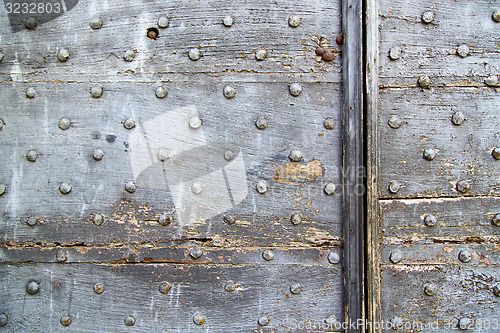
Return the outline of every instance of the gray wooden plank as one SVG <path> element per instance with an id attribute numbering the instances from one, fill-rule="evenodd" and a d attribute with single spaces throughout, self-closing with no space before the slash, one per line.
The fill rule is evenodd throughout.
<path id="1" fill-rule="evenodd" d="M 500 95 L 489 89 L 455 88 L 431 91 L 403 90 L 382 90 L 380 94 L 380 114 L 379 119 L 380 139 L 380 166 L 380 188 L 381 196 L 385 198 L 451 196 L 455 197 L 463 194 L 456 190 L 456 183 L 462 179 L 467 180 L 471 186 L 470 190 L 463 195 L 487 195 L 498 196 L 500 192 L 500 160 L 496 160 L 492 155 L 492 150 L 500 145 L 498 138 L 500 134 L 499 122 L 500 118 L 497 106 L 500 101 Z M 455 112 L 462 112 L 465 116 L 465 121 L 460 127 L 453 124 L 452 117 Z M 401 190 L 396 194 L 391 194 L 388 190 L 388 183 L 394 180 L 402 184 Z M 423 149 L 435 149 L 438 155 L 430 162 L 423 157 Z M 402 124 L 398 129 L 391 128 L 387 122 L 394 116 L 398 116 Z"/>
<path id="2" fill-rule="evenodd" d="M 0 312 L 8 315 L 9 323 L 1 329 L 6 332 L 72 331 L 77 332 L 122 332 L 126 331 L 147 332 L 220 332 L 229 330 L 235 332 L 306 332 L 308 329 L 293 329 L 294 324 L 310 322 L 324 323 L 325 319 L 333 315 L 340 319 L 342 315 L 342 274 L 330 266 L 282 265 L 211 266 L 199 265 L 125 265 L 62 264 L 2 265 Z M 32 279 L 40 283 L 40 291 L 34 295 L 27 294 L 25 287 Z M 167 294 L 159 293 L 159 284 L 165 280 L 173 286 Z M 70 326 L 64 328 L 59 322 L 61 316 L 68 314 L 73 318 Z M 205 322 L 199 326 L 193 323 L 193 316 L 196 312 L 205 316 Z M 292 294 L 290 290 L 291 283 L 302 283 L 302 293 Z M 270 318 L 269 326 L 261 327 L 257 322 L 259 317 L 264 314 Z M 126 327 L 123 320 L 129 315 L 135 316 L 135 325 Z M 104 293 L 96 294 L 93 289 L 96 283 L 104 284 Z M 224 289 L 229 280 L 236 284 L 236 290 L 228 292 Z"/>

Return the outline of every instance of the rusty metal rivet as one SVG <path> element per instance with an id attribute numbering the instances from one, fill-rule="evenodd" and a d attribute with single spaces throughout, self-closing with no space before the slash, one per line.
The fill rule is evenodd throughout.
<path id="1" fill-rule="evenodd" d="M 132 181 L 130 181 L 125 184 L 125 190 L 130 193 L 134 193 L 135 192 L 137 188 L 135 183 Z"/>
<path id="2" fill-rule="evenodd" d="M 302 285 L 300 283 L 296 282 L 294 283 L 290 286 L 290 292 L 293 294 L 297 294 L 301 293 L 302 289 Z"/>
<path id="3" fill-rule="evenodd" d="M 423 150 L 423 156 L 426 160 L 431 161 L 436 157 L 436 151 L 434 149 L 428 148 Z"/>
<path id="4" fill-rule="evenodd" d="M 104 284 L 100 283 L 96 283 L 93 288 L 95 293 L 98 294 L 102 294 L 104 292 L 105 288 Z"/>
<path id="5" fill-rule="evenodd" d="M 197 325 L 202 325 L 205 321 L 205 317 L 200 313 L 198 312 L 194 314 L 193 318 L 193 322 Z"/>
<path id="6" fill-rule="evenodd" d="M 494 75 L 491 75 L 485 79 L 484 82 L 485 84 L 489 86 L 494 87 L 499 85 L 499 81 L 498 76 Z"/>
<path id="7" fill-rule="evenodd" d="M 199 259 L 203 254 L 203 252 L 201 248 L 199 247 L 193 247 L 192 249 L 191 247 L 189 254 L 192 258 L 197 259 Z"/>
<path id="8" fill-rule="evenodd" d="M 331 183 L 327 183 L 324 188 L 324 192 L 328 195 L 333 195 L 335 193 L 336 189 L 336 188 L 335 184 Z"/>
<path id="9" fill-rule="evenodd" d="M 67 118 L 64 117 L 60 119 L 58 123 L 58 127 L 62 130 L 66 130 L 70 128 L 71 124 L 71 120 Z"/>
<path id="10" fill-rule="evenodd" d="M 325 50 L 323 47 L 319 46 L 317 46 L 315 50 L 315 54 L 318 56 L 322 56 L 324 54 Z"/>
<path id="11" fill-rule="evenodd" d="M 390 322 L 390 325 L 393 330 L 397 330 L 401 328 L 402 328 L 404 323 L 402 318 L 395 316 L 397 317 L 393 317 Z"/>
<path id="12" fill-rule="evenodd" d="M 197 116 L 194 116 L 190 118 L 189 122 L 189 126 L 194 129 L 195 129 L 199 128 L 202 124 L 202 123 L 201 119 Z"/>
<path id="13" fill-rule="evenodd" d="M 301 23 L 301 18 L 297 15 L 292 15 L 288 18 L 288 22 L 289 26 L 294 28 L 298 27 Z"/>
<path id="14" fill-rule="evenodd" d="M 63 194 L 67 194 L 71 192 L 72 188 L 71 184 L 67 182 L 62 182 L 59 186 L 59 191 Z"/>
<path id="15" fill-rule="evenodd" d="M 122 58 L 123 56 L 123 60 L 127 62 L 132 62 L 134 59 L 136 54 L 134 50 L 130 49 L 124 52 Z"/>
<path id="16" fill-rule="evenodd" d="M 134 316 L 130 315 L 129 315 L 125 317 L 124 322 L 126 326 L 132 326 L 134 325 L 136 320 Z"/>
<path id="17" fill-rule="evenodd" d="M 6 185 L 4 184 L 0 184 L 0 196 L 4 194 L 6 190 Z"/>
<path id="18" fill-rule="evenodd" d="M 268 125 L 268 120 L 264 117 L 258 117 L 255 123 L 256 127 L 261 130 L 267 129 Z"/>
<path id="19" fill-rule="evenodd" d="M 159 16 L 157 23 L 160 28 L 164 28 L 168 27 L 169 23 L 169 18 L 165 16 L 161 16 L 160 18 Z"/>
<path id="20" fill-rule="evenodd" d="M 57 54 L 57 58 L 62 62 L 63 62 L 67 61 L 70 55 L 68 50 L 64 48 L 61 49 L 60 48 Z"/>
<path id="21" fill-rule="evenodd" d="M 394 181 L 390 181 L 388 187 L 389 192 L 393 193 L 394 194 L 398 193 L 401 188 L 402 185 L 398 182 L 393 180 Z"/>
<path id="22" fill-rule="evenodd" d="M 130 130 L 134 128 L 136 126 L 135 121 L 133 118 L 130 118 L 126 119 L 123 123 L 124 128 L 128 130 Z"/>
<path id="23" fill-rule="evenodd" d="M 0 314 L 0 327 L 5 327 L 3 326 L 7 325 L 8 321 L 8 317 L 5 313 L 1 313 L 3 314 Z"/>
<path id="24" fill-rule="evenodd" d="M 258 324 L 261 326 L 265 326 L 269 325 L 270 321 L 269 317 L 268 316 L 264 314 L 265 315 L 261 315 L 258 319 Z"/>
<path id="25" fill-rule="evenodd" d="M 189 50 L 188 55 L 190 59 L 190 60 L 195 61 L 199 60 L 201 57 L 201 53 L 199 49 L 197 48 L 193 48 Z"/>
<path id="26" fill-rule="evenodd" d="M 427 24 L 431 23 L 434 20 L 435 16 L 434 12 L 430 11 L 427 11 L 423 13 L 421 18 L 422 22 L 426 23 Z"/>
<path id="27" fill-rule="evenodd" d="M 224 287 L 225 291 L 230 292 L 231 292 L 235 291 L 237 286 L 235 282 L 231 280 L 227 281 Z"/>
<path id="28" fill-rule="evenodd" d="M 59 262 L 63 262 L 67 261 L 68 257 L 68 253 L 66 249 L 58 249 L 56 255 L 56 260 Z"/>
<path id="29" fill-rule="evenodd" d="M 94 225 L 99 226 L 103 224 L 105 219 L 103 215 L 101 214 L 95 214 L 92 219 L 92 221 Z"/>
<path id="30" fill-rule="evenodd" d="M 231 16 L 228 15 L 224 17 L 223 22 L 224 26 L 229 27 L 233 26 L 234 20 Z"/>
<path id="31" fill-rule="evenodd" d="M 389 56 L 392 60 L 396 60 L 400 59 L 401 55 L 401 49 L 398 47 L 394 47 L 389 50 Z"/>
<path id="32" fill-rule="evenodd" d="M 157 28 L 152 27 L 147 29 L 147 37 L 151 39 L 155 39 L 159 36 L 159 32 Z"/>
<path id="33" fill-rule="evenodd" d="M 65 315 L 61 317 L 60 320 L 61 325 L 65 326 L 69 326 L 71 324 L 72 320 L 70 316 L 69 315 Z"/>
<path id="34" fill-rule="evenodd" d="M 236 93 L 236 91 L 234 87 L 230 85 L 226 85 L 223 89 L 223 94 L 226 99 L 231 99 L 235 97 Z"/>
<path id="35" fill-rule="evenodd" d="M 431 214 L 430 215 L 426 215 L 424 218 L 424 224 L 429 227 L 432 227 L 436 225 L 437 224 L 437 220 L 435 216 Z"/>
<path id="36" fill-rule="evenodd" d="M 388 121 L 388 125 L 392 128 L 395 129 L 399 129 L 397 128 L 401 127 L 402 123 L 398 116 L 397 115 L 393 115 Z"/>
<path id="37" fill-rule="evenodd" d="M 102 96 L 103 92 L 103 86 L 99 85 L 92 85 L 90 89 L 90 93 L 93 98 L 98 98 Z"/>
<path id="38" fill-rule="evenodd" d="M 96 149 L 95 151 L 94 149 L 93 155 L 93 159 L 96 161 L 100 161 L 102 160 L 104 156 L 104 152 L 100 149 Z"/>
<path id="39" fill-rule="evenodd" d="M 296 213 L 291 216 L 290 220 L 293 225 L 297 225 L 301 223 L 302 221 L 302 216 L 300 214 Z"/>
<path id="40" fill-rule="evenodd" d="M 335 58 L 335 54 L 332 50 L 328 49 L 325 49 L 324 53 L 322 55 L 322 59 L 329 62 L 330 61 L 331 61 Z"/>
<path id="41" fill-rule="evenodd" d="M 492 19 L 497 22 L 500 22 L 500 9 L 498 10 L 496 10 L 492 15 Z"/>
<path id="42" fill-rule="evenodd" d="M 235 219 L 234 215 L 230 214 L 229 215 L 225 215 L 223 218 L 224 222 L 230 225 L 234 224 L 236 219 Z"/>
<path id="43" fill-rule="evenodd" d="M 37 160 L 38 154 L 36 150 L 32 149 L 28 151 L 26 155 L 27 160 L 31 162 L 35 162 Z"/>
<path id="44" fill-rule="evenodd" d="M 470 183 L 466 180 L 459 180 L 456 185 L 457 192 L 458 191 L 462 193 L 465 193 L 469 191 L 471 187 Z"/>
<path id="45" fill-rule="evenodd" d="M 274 259 L 274 254 L 271 250 L 267 249 L 263 251 L 262 256 L 266 261 L 270 261 Z"/>
<path id="46" fill-rule="evenodd" d="M 262 180 L 257 183 L 256 188 L 257 192 L 263 194 L 268 191 L 268 186 L 266 181 L 265 181 Z"/>
<path id="47" fill-rule="evenodd" d="M 430 77 L 426 75 L 423 75 L 419 77 L 418 82 L 419 86 L 424 89 L 430 89 L 431 87 L 431 81 Z"/>
<path id="48" fill-rule="evenodd" d="M 339 45 L 343 45 L 344 43 L 344 35 L 338 35 L 336 38 L 336 43 Z"/>
<path id="49" fill-rule="evenodd" d="M 35 29 L 36 25 L 37 27 L 37 22 L 35 18 L 31 17 L 30 17 L 26 20 L 25 25 L 25 27 L 28 29 Z"/>
<path id="50" fill-rule="evenodd" d="M 224 157 L 226 161 L 231 161 L 234 157 L 234 153 L 230 150 L 229 150 L 224 153 Z"/>
<path id="51" fill-rule="evenodd" d="M 427 296 L 431 296 L 435 295 L 437 289 L 435 285 L 431 283 L 426 283 L 428 284 L 425 284 L 423 289 L 424 289 L 425 294 L 429 295 Z"/>
<path id="52" fill-rule="evenodd" d="M 297 149 L 293 149 L 289 154 L 289 159 L 293 162 L 299 162 L 301 161 L 303 157 L 303 153 L 299 150 Z"/>
<path id="53" fill-rule="evenodd" d="M 39 283 L 35 281 L 30 281 L 26 287 L 26 290 L 28 294 L 33 295 L 38 293 L 40 289 L 40 285 Z"/>
<path id="54" fill-rule="evenodd" d="M 497 147 L 492 150 L 492 154 L 495 159 L 500 160 L 500 147 Z"/>
<path id="55" fill-rule="evenodd" d="M 124 258 L 127 263 L 137 263 L 138 261 L 138 254 L 136 250 L 134 249 L 129 249 L 125 255 Z"/>
<path id="56" fill-rule="evenodd" d="M 170 283 L 166 281 L 164 281 L 159 284 L 159 292 L 163 294 L 167 294 L 171 289 L 172 287 Z"/>
<path id="57" fill-rule="evenodd" d="M 458 322 L 458 328 L 461 330 L 469 330 L 467 329 L 471 328 L 472 324 L 473 323 L 471 319 L 467 318 L 460 318 Z"/>
<path id="58" fill-rule="evenodd" d="M 29 217 L 26 221 L 27 225 L 28 225 L 32 227 L 36 225 L 37 221 L 37 219 L 36 218 L 31 216 L 32 217 Z"/>
<path id="59" fill-rule="evenodd" d="M 459 256 L 459 260 L 465 263 L 470 262 L 472 259 L 472 253 L 468 250 L 462 250 L 464 251 L 460 251 Z"/>
<path id="60" fill-rule="evenodd" d="M 166 226 L 170 224 L 171 222 L 171 216 L 165 212 L 158 217 L 158 223 L 162 226 Z"/>
<path id="61" fill-rule="evenodd" d="M 500 214 L 497 214 L 493 217 L 492 222 L 495 226 L 500 227 Z"/>
<path id="62" fill-rule="evenodd" d="M 457 48 L 457 51 L 456 51 L 459 56 L 463 58 L 467 57 L 470 53 L 470 50 L 468 46 L 469 45 L 463 44 Z"/>
<path id="63" fill-rule="evenodd" d="M 157 153 L 157 157 L 159 161 L 163 162 L 170 158 L 170 154 L 168 149 L 164 148 L 161 148 Z"/>
<path id="64" fill-rule="evenodd" d="M 192 184 L 191 189 L 194 194 L 199 194 L 203 191 L 203 187 L 201 183 L 196 182 Z"/>
<path id="65" fill-rule="evenodd" d="M 297 97 L 301 94 L 302 90 L 302 88 L 300 84 L 298 83 L 292 83 L 289 87 L 289 91 L 292 96 Z"/>
<path id="66" fill-rule="evenodd" d="M 463 112 L 457 111 L 452 116 L 452 121 L 454 125 L 458 126 L 462 125 L 465 120 L 465 116 Z"/>
<path id="67" fill-rule="evenodd" d="M 262 47 L 258 49 L 255 54 L 255 58 L 260 61 L 264 60 L 267 56 L 268 55 L 268 51 L 264 48 Z"/>
<path id="68" fill-rule="evenodd" d="M 33 87 L 29 87 L 28 89 L 27 87 L 26 93 L 26 97 L 30 98 L 34 98 L 36 96 L 36 92 L 34 88 Z"/>
<path id="69" fill-rule="evenodd" d="M 403 255 L 401 251 L 395 251 L 390 254 L 390 258 L 391 262 L 396 264 L 397 263 L 401 262 L 402 258 L 403 260 Z"/>
<path id="70" fill-rule="evenodd" d="M 325 119 L 323 123 L 324 127 L 329 130 L 333 130 L 334 128 L 334 121 L 332 117 L 329 117 L 325 118 Z"/>
<path id="71" fill-rule="evenodd" d="M 332 264 L 336 264 L 340 263 L 340 255 L 336 252 L 331 251 L 328 255 L 328 261 Z"/>
<path id="72" fill-rule="evenodd" d="M 100 17 L 96 16 L 90 20 L 89 25 L 92 29 L 100 29 L 102 27 L 103 23 L 102 19 Z"/>
<path id="73" fill-rule="evenodd" d="M 167 88 L 163 86 L 159 86 L 155 89 L 155 93 L 156 97 L 161 98 L 165 98 L 167 96 L 168 92 Z"/>
<path id="74" fill-rule="evenodd" d="M 493 286 L 492 290 L 495 295 L 495 296 L 500 297 L 500 283 L 498 283 L 494 286 Z"/>

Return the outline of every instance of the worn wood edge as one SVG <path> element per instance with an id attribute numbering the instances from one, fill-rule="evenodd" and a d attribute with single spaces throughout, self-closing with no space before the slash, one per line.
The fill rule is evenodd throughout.
<path id="1" fill-rule="evenodd" d="M 380 215 L 378 183 L 378 96 L 379 30 L 379 18 L 378 14 L 379 0 L 366 0 L 364 10 L 365 38 L 365 95 L 366 148 L 367 160 L 367 185 L 366 250 L 366 306 L 368 326 L 366 332 L 375 333 L 381 332 L 381 328 L 374 324 L 380 323 L 382 318 L 381 287 L 381 279 L 380 264 L 381 260 L 379 236 L 380 220 Z"/>

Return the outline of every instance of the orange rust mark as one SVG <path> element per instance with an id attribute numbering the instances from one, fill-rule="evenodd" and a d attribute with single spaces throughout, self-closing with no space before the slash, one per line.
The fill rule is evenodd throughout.
<path id="1" fill-rule="evenodd" d="M 323 175 L 323 169 L 319 160 L 314 160 L 304 164 L 305 163 L 289 162 L 284 165 L 276 165 L 273 169 L 275 173 L 274 174 L 273 178 L 276 182 L 284 184 L 295 184 L 299 180 L 304 180 L 315 181 L 319 177 Z"/>
<path id="2" fill-rule="evenodd" d="M 452 247 L 446 246 L 444 248 L 443 246 L 443 251 L 449 254 L 453 253 L 454 249 Z"/>

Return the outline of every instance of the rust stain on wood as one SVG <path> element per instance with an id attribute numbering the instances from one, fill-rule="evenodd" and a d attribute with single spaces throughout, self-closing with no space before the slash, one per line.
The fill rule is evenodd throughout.
<path id="1" fill-rule="evenodd" d="M 315 181 L 319 177 L 323 175 L 323 169 L 319 160 L 314 160 L 307 163 L 303 163 L 289 162 L 284 165 L 276 165 L 273 167 L 274 173 L 273 179 L 279 183 L 292 185 L 296 185 L 298 181 L 303 180 L 311 181 Z"/>

